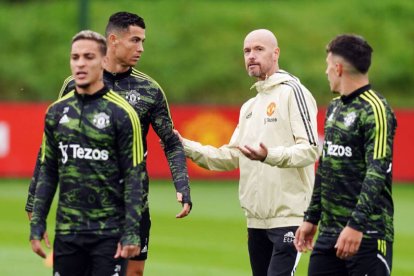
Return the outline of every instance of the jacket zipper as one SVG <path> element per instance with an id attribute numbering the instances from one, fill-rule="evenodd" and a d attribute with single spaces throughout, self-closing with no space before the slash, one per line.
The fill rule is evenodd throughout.
<path id="1" fill-rule="evenodd" d="M 85 96 L 81 95 L 80 102 L 80 111 L 79 122 L 78 126 L 80 129 L 82 120 L 83 115 L 84 103 L 84 97 Z"/>

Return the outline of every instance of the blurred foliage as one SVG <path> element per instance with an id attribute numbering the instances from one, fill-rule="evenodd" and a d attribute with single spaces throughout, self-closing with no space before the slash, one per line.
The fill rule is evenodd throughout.
<path id="1" fill-rule="evenodd" d="M 262 28 L 270 29 L 277 35 L 281 50 L 280 67 L 299 77 L 304 84 L 312 91 L 319 105 L 326 105 L 332 97 L 325 74 L 325 46 L 336 35 L 342 33 L 357 33 L 365 37 L 374 48 L 373 62 L 370 73 L 370 79 L 374 88 L 386 96 L 394 107 L 414 107 L 414 70 L 414 1 L 398 0 L 346 0 L 331 1 L 325 0 L 267 1 L 263 0 L 249 1 L 202 1 L 168 0 L 161 1 L 89 0 L 89 28 L 103 33 L 108 18 L 113 12 L 125 10 L 137 13 L 144 17 L 147 25 L 146 33 L 145 52 L 137 68 L 155 78 L 166 91 L 169 101 L 175 103 L 240 104 L 256 93 L 248 88 L 255 82 L 245 72 L 242 50 L 245 35 L 253 29 Z M 79 14 L 80 1 L 59 0 L 37 1 L 0 1 L 0 29 L 2 36 L 0 47 L 0 100 L 19 100 L 50 101 L 55 99 L 64 78 L 69 75 L 69 54 L 71 37 L 79 30 L 80 19 Z"/>

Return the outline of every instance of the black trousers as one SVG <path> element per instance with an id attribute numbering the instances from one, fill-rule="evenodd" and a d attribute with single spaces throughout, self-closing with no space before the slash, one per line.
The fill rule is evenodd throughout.
<path id="1" fill-rule="evenodd" d="M 260 229 L 248 228 L 248 247 L 251 267 L 253 276 L 289 276 L 294 275 L 294 273 L 300 258 L 300 254 L 296 250 L 293 243 L 296 230 L 299 227 L 280 227 L 282 228 Z"/>
<path id="2" fill-rule="evenodd" d="M 115 259 L 114 257 L 120 237 L 89 235 L 56 235 L 54 240 L 53 275 L 66 276 L 82 276 L 86 275 L 97 276 L 110 276 L 115 275 L 120 276 L 125 275 L 126 269 L 126 259 L 120 258 Z"/>
<path id="3" fill-rule="evenodd" d="M 334 247 L 338 237 L 328 237 L 319 235 L 313 250 L 311 254 L 308 272 L 308 276 L 346 276 L 350 275 L 355 276 L 366 276 L 387 276 L 391 274 L 392 262 L 392 243 L 381 240 L 373 239 L 362 239 L 362 240 L 359 250 L 356 255 L 347 260 L 343 260 L 336 257 L 336 250 Z"/>

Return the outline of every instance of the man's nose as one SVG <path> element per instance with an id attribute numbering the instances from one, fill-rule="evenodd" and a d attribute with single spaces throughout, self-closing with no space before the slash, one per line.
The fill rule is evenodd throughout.
<path id="1" fill-rule="evenodd" d="M 141 43 L 140 42 L 137 46 L 137 49 L 135 49 L 139 52 L 143 52 L 144 50 L 143 44 Z"/>

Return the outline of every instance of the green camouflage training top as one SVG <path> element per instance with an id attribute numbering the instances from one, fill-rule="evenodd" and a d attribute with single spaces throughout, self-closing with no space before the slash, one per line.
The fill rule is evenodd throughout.
<path id="1" fill-rule="evenodd" d="M 384 98 L 367 85 L 346 96 L 335 98 L 328 107 L 325 122 L 325 141 L 316 176 L 314 189 L 310 205 L 305 215 L 305 220 L 314 224 L 319 224 L 319 230 L 322 235 L 333 236 L 338 236 L 346 225 L 364 233 L 364 237 L 382 239 L 393 242 L 393 215 L 394 211 L 392 196 L 392 166 L 393 144 L 397 122 L 394 113 Z"/>
<path id="2" fill-rule="evenodd" d="M 148 174 L 146 168 L 147 144 L 146 139 L 150 124 L 165 145 L 164 150 L 173 178 L 176 191 L 183 194 L 183 203 L 191 203 L 189 181 L 185 156 L 183 147 L 177 136 L 172 131 L 173 125 L 166 97 L 163 91 L 156 81 L 134 68 L 131 68 L 127 71 L 122 73 L 114 74 L 104 70 L 104 79 L 105 85 L 126 99 L 133 107 L 136 111 L 140 119 L 141 125 L 144 150 L 144 162 L 145 178 L 143 183 L 145 192 L 144 201 L 147 202 L 147 195 L 149 188 Z M 36 189 L 38 172 L 40 165 L 38 161 L 29 188 L 29 192 L 26 207 L 26 211 L 31 212 L 33 203 L 33 197 Z M 59 98 L 73 90 L 76 87 L 72 77 L 68 77 L 65 81 L 60 93 Z"/>
<path id="3" fill-rule="evenodd" d="M 139 244 L 139 224 L 143 207 L 143 188 L 142 184 L 143 172 L 142 168 L 143 152 L 139 119 L 136 113 L 126 101 L 116 93 L 105 87 L 93 95 L 81 95 L 74 91 L 69 93 L 51 105 L 48 110 L 45 121 L 45 129 L 41 157 L 41 167 L 34 202 L 33 216 L 31 222 L 31 239 L 40 239 L 46 230 L 46 219 L 55 193 L 59 185 L 59 199 L 56 218 L 56 235 L 85 234 L 108 235 L 120 237 L 122 244 Z"/>

